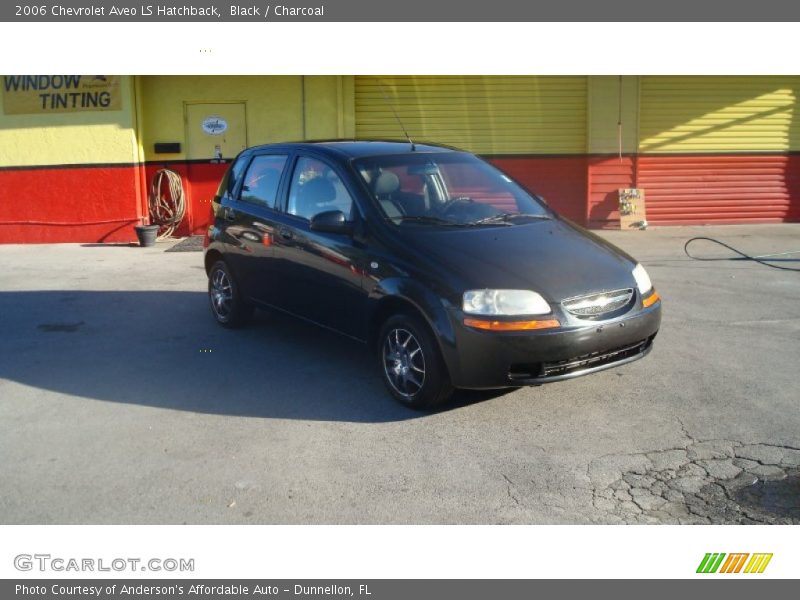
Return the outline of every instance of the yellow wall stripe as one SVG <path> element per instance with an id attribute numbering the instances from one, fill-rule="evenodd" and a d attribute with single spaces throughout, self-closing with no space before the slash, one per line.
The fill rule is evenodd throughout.
<path id="1" fill-rule="evenodd" d="M 244 102 L 246 106 L 246 138 L 249 145 L 301 140 L 352 136 L 352 88 L 347 77 L 331 76 L 215 76 L 206 77 L 185 76 L 142 76 L 141 89 L 143 109 L 143 138 L 142 143 L 147 160 L 169 159 L 173 160 L 186 158 L 187 135 L 184 110 L 185 104 Z M 153 154 L 155 142 L 181 142 L 182 153 L 164 155 Z"/>
<path id="2" fill-rule="evenodd" d="M 5 114 L 2 94 L 0 94 L 0 167 L 15 166 L 78 164 L 135 163 L 139 158 L 138 146 L 134 130 L 133 76 L 121 76 L 120 84 L 121 106 L 120 110 L 68 112 L 49 114 Z"/>
<path id="3" fill-rule="evenodd" d="M 366 138 L 402 138 L 403 134 L 392 111 L 393 106 L 412 138 L 452 145 L 474 152 L 487 154 L 540 153 L 582 153 L 586 151 L 587 77 L 481 76 L 356 76 L 355 83 L 356 136 Z"/>
<path id="4" fill-rule="evenodd" d="M 643 152 L 747 152 L 800 150 L 800 114 L 797 104 L 800 99 L 800 76 L 736 76 L 646 76 L 641 78 L 640 138 L 639 149 Z"/>

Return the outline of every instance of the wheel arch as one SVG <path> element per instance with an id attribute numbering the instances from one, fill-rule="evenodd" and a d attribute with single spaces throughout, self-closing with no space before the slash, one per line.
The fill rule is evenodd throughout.
<path id="1" fill-rule="evenodd" d="M 433 330 L 429 321 L 421 310 L 417 305 L 406 298 L 395 296 L 385 296 L 379 300 L 368 325 L 368 344 L 371 349 L 377 349 L 378 343 L 378 338 L 381 328 L 386 321 L 392 316 L 399 313 L 406 313 L 420 318 Z"/>
<path id="2" fill-rule="evenodd" d="M 216 262 L 220 260 L 224 260 L 223 254 L 218 250 L 214 248 L 211 248 L 206 251 L 204 258 L 204 265 L 207 276 L 210 272 L 211 268 Z"/>
<path id="3" fill-rule="evenodd" d="M 406 281 L 404 285 L 385 285 L 382 291 L 385 293 L 376 300 L 368 322 L 367 341 L 370 348 L 374 351 L 378 348 L 378 337 L 382 326 L 388 318 L 397 313 L 406 313 L 417 317 L 424 322 L 432 333 L 441 356 L 452 377 L 457 367 L 457 355 L 455 347 L 455 333 L 448 314 L 441 300 L 431 292 L 416 286 L 410 287 Z"/>

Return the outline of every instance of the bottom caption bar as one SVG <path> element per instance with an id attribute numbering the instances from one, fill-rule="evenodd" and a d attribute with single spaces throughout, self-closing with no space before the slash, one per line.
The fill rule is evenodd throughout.
<path id="1" fill-rule="evenodd" d="M 1 580 L 0 585 L 0 598 L 51 598 L 55 600 L 73 600 L 91 598 L 107 600 L 138 598 L 163 600 L 174 598 L 215 599 L 221 598 L 240 599 L 270 596 L 296 600 L 319 600 L 349 598 L 365 600 L 435 600 L 455 598 L 459 600 L 509 598 L 534 598 L 550 592 L 582 594 L 586 597 L 601 595 L 606 592 L 622 592 L 628 594 L 640 594 L 648 599 L 673 598 L 678 594 L 701 591 L 723 594 L 726 600 L 751 599 L 757 585 L 760 595 L 766 591 L 778 594 L 789 591 L 797 581 L 775 579 L 754 581 L 730 580 L 612 580 L 414 580 L 406 579 L 334 580 L 62 580 L 48 579 L 44 580 Z"/>

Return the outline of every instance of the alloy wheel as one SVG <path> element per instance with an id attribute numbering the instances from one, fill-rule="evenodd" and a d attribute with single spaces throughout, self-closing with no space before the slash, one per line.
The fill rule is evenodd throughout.
<path id="1" fill-rule="evenodd" d="M 230 319 L 233 295 L 233 291 L 231 283 L 225 271 L 221 269 L 217 269 L 212 276 L 210 294 L 212 307 L 216 316 L 220 321 L 224 322 Z"/>
<path id="2" fill-rule="evenodd" d="M 420 392 L 425 382 L 425 360 L 421 345 L 414 335 L 409 330 L 397 328 L 389 331 L 385 337 L 383 348 L 383 366 L 387 379 L 392 387 L 397 393 L 406 398 L 411 398 Z"/>

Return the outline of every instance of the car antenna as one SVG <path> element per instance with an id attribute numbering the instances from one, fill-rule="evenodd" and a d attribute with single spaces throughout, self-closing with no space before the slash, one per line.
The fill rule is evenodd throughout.
<path id="1" fill-rule="evenodd" d="M 380 79 L 376 79 L 381 89 L 382 94 L 385 101 L 386 101 L 395 117 L 400 127 L 411 146 L 411 150 L 413 153 L 416 149 L 415 145 L 412 139 L 408 133 L 393 104 L 387 95 L 383 84 Z"/>

